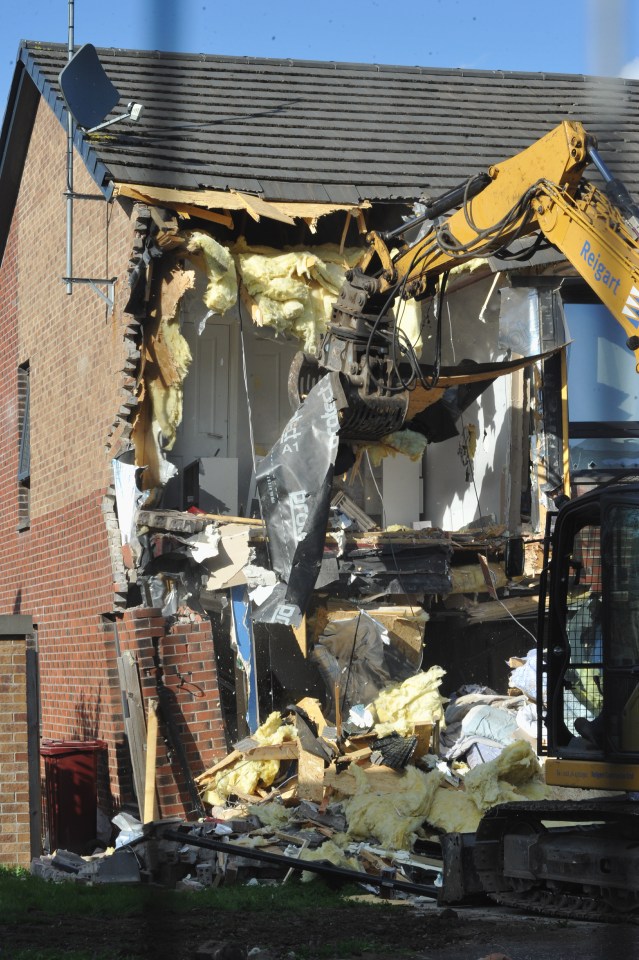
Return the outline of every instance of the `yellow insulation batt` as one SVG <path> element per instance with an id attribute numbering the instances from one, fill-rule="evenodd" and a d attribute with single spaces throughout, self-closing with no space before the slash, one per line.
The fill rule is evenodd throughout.
<path id="1" fill-rule="evenodd" d="M 207 233 L 196 231 L 187 235 L 187 250 L 192 253 L 201 255 L 205 271 L 208 278 L 208 285 L 203 298 L 206 306 L 216 314 L 223 315 L 237 302 L 237 277 L 234 259 L 229 250 Z"/>
<path id="2" fill-rule="evenodd" d="M 420 460 L 424 453 L 427 443 L 426 437 L 422 434 L 408 429 L 388 434 L 376 443 L 367 445 L 367 449 L 373 466 L 379 466 L 385 456 L 401 454 L 414 461 Z"/>
<path id="3" fill-rule="evenodd" d="M 145 340 L 148 356 L 148 361 L 145 370 L 145 378 L 152 405 L 154 420 L 161 430 L 163 449 L 171 450 L 175 440 L 177 427 L 182 420 L 182 383 L 187 374 L 192 358 L 190 349 L 180 330 L 180 324 L 176 316 L 179 303 L 184 295 L 194 284 L 194 272 L 181 270 L 176 263 L 162 277 L 157 298 L 152 307 L 153 319 L 145 326 Z"/>
<path id="4" fill-rule="evenodd" d="M 445 700 L 439 692 L 439 687 L 445 672 L 440 666 L 433 666 L 427 671 L 419 673 L 400 683 L 391 684 L 382 691 L 369 707 L 374 717 L 376 734 L 380 737 L 396 732 L 403 736 L 411 736 L 415 723 L 434 723 L 438 721 L 443 725 Z"/>
<path id="5" fill-rule="evenodd" d="M 249 804 L 248 809 L 250 814 L 258 817 L 263 826 L 276 830 L 284 829 L 290 821 L 291 817 L 290 811 L 279 802 L 275 801 L 268 801 L 260 804 Z"/>
<path id="6" fill-rule="evenodd" d="M 398 787 L 394 793 L 374 793 L 363 771 L 355 764 L 351 764 L 351 771 L 358 780 L 357 794 L 343 801 L 343 807 L 348 823 L 348 837 L 358 840 L 369 840 L 374 837 L 384 848 L 394 850 L 411 848 L 416 833 L 425 819 L 431 806 L 434 795 L 442 779 L 438 771 L 427 774 L 410 765 L 398 776 Z"/>
<path id="7" fill-rule="evenodd" d="M 462 788 L 455 791 L 443 786 L 436 792 L 427 818 L 429 823 L 446 832 L 475 832 L 483 813 L 496 804 L 520 800 L 541 800 L 549 796 L 538 760 L 530 743 L 524 740 L 516 740 L 505 748 L 495 760 L 476 766 L 465 775 Z"/>
<path id="8" fill-rule="evenodd" d="M 225 247 L 206 232 L 196 231 L 182 234 L 190 258 L 202 267 L 208 279 L 204 300 L 206 307 L 221 316 L 236 304 L 238 292 L 238 275 L 257 308 L 253 318 L 257 325 L 273 327 L 276 331 L 297 337 L 308 350 L 315 350 L 317 337 L 326 330 L 334 303 L 343 284 L 346 271 L 358 263 L 365 252 L 358 248 L 341 249 L 335 244 L 326 244 L 308 248 L 285 248 L 281 250 L 264 246 L 248 246 L 242 237 L 230 248 Z M 416 318 L 407 306 L 405 322 L 409 327 L 408 335 L 415 339 Z"/>
<path id="9" fill-rule="evenodd" d="M 326 244 L 307 249 L 297 248 L 283 252 L 270 247 L 249 247 L 241 237 L 232 249 L 241 279 L 248 293 L 256 303 L 259 311 L 258 324 L 272 326 L 275 330 L 293 335 L 302 341 L 306 350 L 314 350 L 318 336 L 324 332 L 330 319 L 332 307 L 343 283 L 346 271 L 357 264 L 363 253 L 361 249 L 350 248 L 340 252 L 338 245 Z"/>
<path id="10" fill-rule="evenodd" d="M 334 865 L 357 871 L 361 871 L 361 865 L 355 857 L 349 855 L 338 845 L 341 839 L 342 843 L 348 843 L 349 838 L 342 835 L 336 835 L 333 839 L 325 841 L 322 845 L 313 850 L 307 849 L 302 850 L 298 859 L 312 861 L 328 861 Z M 302 879 L 305 881 L 316 878 L 316 874 L 307 871 L 302 873 Z"/>
<path id="11" fill-rule="evenodd" d="M 172 368 L 175 372 L 174 381 L 167 384 L 162 372 L 156 377 L 147 376 L 147 386 L 152 402 L 154 419 L 161 429 L 164 450 L 171 450 L 175 442 L 177 429 L 182 419 L 182 406 L 183 398 L 182 383 L 187 374 L 192 358 L 189 345 L 181 333 L 178 321 L 174 318 L 168 319 L 162 318 L 160 322 L 159 336 L 170 359 Z"/>
<path id="12" fill-rule="evenodd" d="M 278 760 L 259 760 L 239 759 L 233 766 L 222 769 L 215 776 L 213 785 L 204 793 L 204 801 L 212 805 L 222 805 L 229 796 L 234 793 L 244 796 L 254 795 L 258 786 L 270 787 L 278 775 L 280 763 Z M 260 744 L 276 745 L 296 738 L 296 731 L 294 727 L 283 722 L 278 712 L 273 712 L 251 738 Z"/>

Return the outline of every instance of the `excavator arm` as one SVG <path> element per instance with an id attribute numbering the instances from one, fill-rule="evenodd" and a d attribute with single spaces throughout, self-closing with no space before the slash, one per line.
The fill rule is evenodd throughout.
<path id="1" fill-rule="evenodd" d="M 421 365 L 399 330 L 391 308 L 402 299 L 434 297 L 435 311 L 441 303 L 449 271 L 467 260 L 497 256 L 518 238 L 539 234 L 559 249 L 605 304 L 624 329 L 639 370 L 639 211 L 622 184 L 612 177 L 596 149 L 596 143 L 580 123 L 566 120 L 525 150 L 479 174 L 445 196 L 427 204 L 425 213 L 391 232 L 367 234 L 368 249 L 360 267 L 350 272 L 334 308 L 331 325 L 314 358 L 300 354 L 290 374 L 291 399 L 300 400 L 327 369 L 341 374 L 347 400 L 340 437 L 352 442 L 375 440 L 397 429 L 441 398 L 446 388 L 462 378 L 459 371 L 441 369 L 437 357 L 433 366 Z M 606 180 L 606 193 L 583 178 L 584 170 L 592 161 Z M 423 236 L 412 245 L 395 245 L 408 229 L 421 224 Z M 499 375 L 496 365 L 485 365 L 483 373 L 475 372 L 475 379 L 489 381 Z"/>
<path id="2" fill-rule="evenodd" d="M 486 174 L 471 179 L 459 189 L 462 208 L 439 221 L 433 220 L 431 228 L 422 239 L 390 259 L 387 242 L 388 235 L 369 233 L 367 240 L 385 267 L 380 290 L 390 289 L 393 284 L 401 283 L 407 296 L 420 298 L 435 277 L 472 258 L 488 256 L 505 247 L 517 237 L 528 235 L 536 230 L 534 199 L 542 178 L 570 196 L 576 192 L 588 161 L 586 132 L 580 123 L 565 121 L 544 137 L 511 158 L 489 168 Z M 466 199 L 476 181 L 481 191 L 471 199 Z"/>
<path id="3" fill-rule="evenodd" d="M 604 194 L 591 184 L 583 183 L 578 196 L 574 198 L 564 194 L 550 182 L 542 184 L 535 200 L 535 216 L 539 227 L 546 238 L 558 248 L 610 311 L 627 334 L 627 345 L 634 353 L 639 371 L 639 250 L 638 243 L 621 212 Z"/>

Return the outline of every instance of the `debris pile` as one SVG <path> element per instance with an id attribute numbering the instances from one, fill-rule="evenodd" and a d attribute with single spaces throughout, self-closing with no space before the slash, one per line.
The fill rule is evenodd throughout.
<path id="1" fill-rule="evenodd" d="M 446 746 L 452 733 L 474 711 L 489 724 L 492 710 L 507 719 L 520 698 L 473 692 L 460 694 L 449 706 L 439 690 L 444 670 L 434 667 L 385 684 L 365 706 L 360 704 L 341 719 L 339 685 L 332 703 L 336 719 L 326 720 L 318 701 L 307 697 L 281 713 L 273 712 L 252 736 L 237 743 L 233 751 L 195 780 L 209 815 L 195 823 L 163 821 L 144 825 L 119 817 L 120 835 L 114 852 L 86 858 L 60 851 L 34 862 L 33 871 L 49 879 L 74 879 L 85 882 L 135 882 L 151 880 L 188 890 L 237 881 L 280 881 L 299 869 L 305 878 L 322 873 L 358 880 L 378 889 L 395 887 L 436 897 L 442 881 L 440 836 L 452 832 L 474 832 L 484 811 L 498 803 L 546 796 L 539 762 L 528 739 L 512 735 L 510 722 L 495 729 L 508 731 L 495 758 L 482 762 L 479 736 L 470 739 L 463 731 L 458 743 L 473 741 L 463 761 L 460 750 Z M 353 689 L 371 689 L 364 670 Z M 378 657 L 374 688 L 382 664 Z"/>

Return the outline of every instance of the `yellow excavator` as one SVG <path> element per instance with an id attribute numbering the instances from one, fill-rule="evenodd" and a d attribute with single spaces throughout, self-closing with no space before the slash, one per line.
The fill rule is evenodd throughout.
<path id="1" fill-rule="evenodd" d="M 544 759 L 547 785 L 572 788 L 567 799 L 502 804 L 485 814 L 475 835 L 451 834 L 443 838 L 444 881 L 441 901 L 458 902 L 481 893 L 512 907 L 560 916 L 639 922 L 639 485 L 634 478 L 595 490 L 566 504 L 549 518 L 539 604 L 537 668 L 538 752 Z"/>
<path id="2" fill-rule="evenodd" d="M 639 918 L 639 482 L 599 488 L 549 516 L 538 628 L 538 683 L 539 742 L 548 784 L 577 788 L 618 792 L 617 796 L 498 805 L 485 816 L 476 835 L 450 834 L 444 841 L 444 902 L 455 902 L 479 891 L 512 906 L 566 916 Z M 522 237 L 531 237 L 530 254 L 547 242 L 560 250 L 622 326 L 639 365 L 639 210 L 623 185 L 612 176 L 582 124 L 566 120 L 536 143 L 427 205 L 424 214 L 387 233 L 371 232 L 363 265 L 351 271 L 333 311 L 332 322 L 315 356 L 299 355 L 291 373 L 292 398 L 298 403 L 325 373 L 337 373 L 346 401 L 340 413 L 340 440 L 348 444 L 371 441 L 406 427 L 420 428 L 420 417 L 464 372 L 465 382 L 497 375 L 490 365 L 471 373 L 442 367 L 437 355 L 429 366 L 420 363 L 392 313 L 402 299 L 432 297 L 440 316 L 448 271 L 474 257 L 511 257 L 508 246 Z M 602 190 L 583 177 L 588 164 L 595 165 L 605 182 Z M 400 236 L 419 225 L 422 235 L 416 243 L 401 245 Z"/>

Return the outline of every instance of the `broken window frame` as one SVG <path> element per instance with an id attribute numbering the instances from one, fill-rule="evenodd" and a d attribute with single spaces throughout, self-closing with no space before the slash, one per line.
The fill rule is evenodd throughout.
<path id="1" fill-rule="evenodd" d="M 27 361 L 18 367 L 18 467 L 17 472 L 18 494 L 18 530 L 28 529 L 30 525 L 30 454 L 31 450 L 30 437 L 30 365 Z"/>

